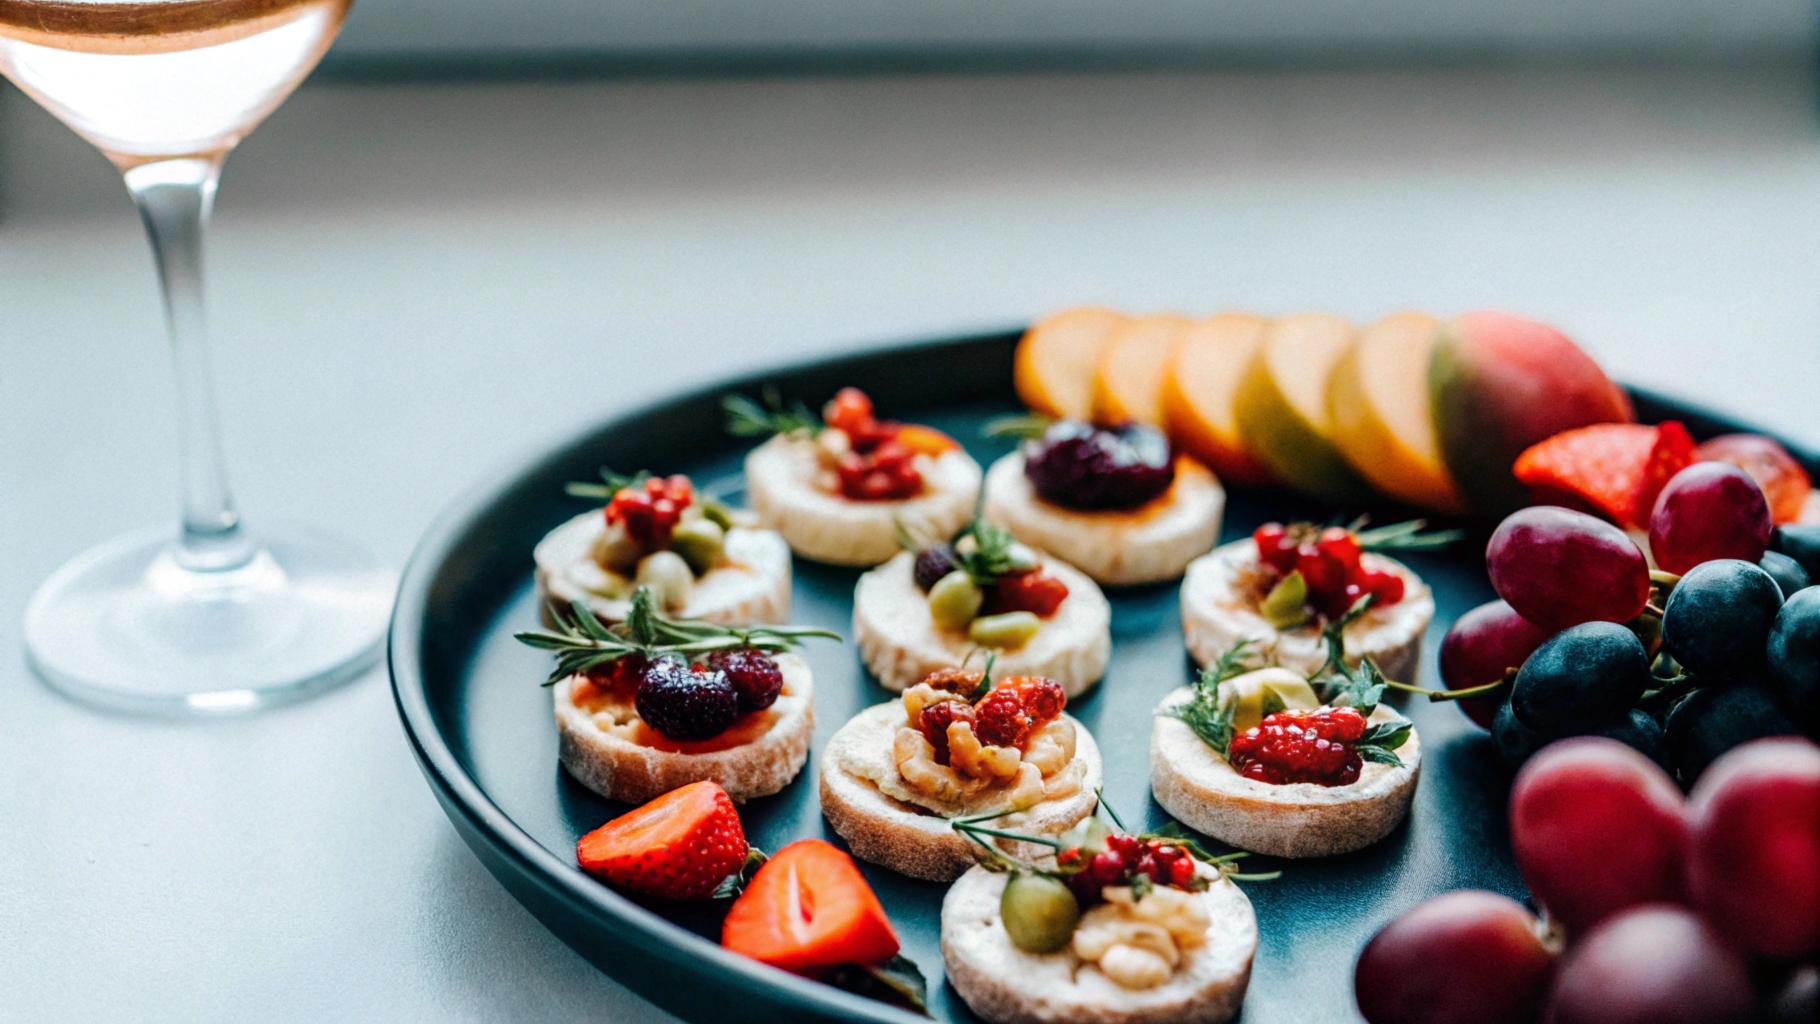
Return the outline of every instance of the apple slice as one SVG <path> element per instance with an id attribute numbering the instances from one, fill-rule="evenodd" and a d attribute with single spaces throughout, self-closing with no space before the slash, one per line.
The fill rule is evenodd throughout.
<path id="1" fill-rule="evenodd" d="M 1132 421 L 1159 428 L 1162 424 L 1160 394 L 1170 352 L 1175 342 L 1193 323 L 1188 317 L 1175 314 L 1157 314 L 1132 318 L 1115 330 L 1098 359 L 1092 395 L 1092 414 L 1095 422 L 1111 427 Z"/>
<path id="2" fill-rule="evenodd" d="M 1333 441 L 1354 468 L 1381 491 L 1412 504 L 1451 513 L 1464 513 L 1465 505 L 1442 458 L 1428 388 L 1428 366 L 1441 326 L 1435 318 L 1419 312 L 1400 312 L 1387 317 L 1361 332 L 1334 368 L 1328 391 L 1329 411 L 1334 428 Z"/>
<path id="3" fill-rule="evenodd" d="M 1219 691 L 1222 707 L 1233 710 L 1232 728 L 1236 736 L 1260 724 L 1263 718 L 1278 710 L 1315 710 L 1321 706 L 1321 702 L 1306 679 L 1291 670 L 1279 667 L 1266 667 L 1232 678 L 1220 684 Z"/>
<path id="4" fill-rule="evenodd" d="M 1080 307 L 1053 314 L 1032 325 L 1018 344 L 1014 360 L 1014 384 L 1019 397 L 1034 411 L 1052 416 L 1084 420 L 1091 416 L 1094 380 L 1099 358 L 1117 328 L 1129 319 L 1125 314 L 1101 307 Z"/>
<path id="5" fill-rule="evenodd" d="M 1270 482 L 1270 472 L 1247 450 L 1240 437 L 1234 406 L 1239 383 L 1264 334 L 1268 321 L 1253 313 L 1227 312 L 1195 322 L 1178 338 L 1167 367 L 1161 391 L 1163 421 L 1174 445 L 1208 465 L 1225 482 L 1244 485 L 1258 485 Z"/>
<path id="6" fill-rule="evenodd" d="M 1240 432 L 1248 448 L 1268 467 L 1275 477 L 1309 493 L 1340 504 L 1357 504 L 1373 496 L 1368 485 L 1343 457 L 1333 441 L 1334 428 L 1328 411 L 1327 391 L 1333 368 L 1352 342 L 1357 329 L 1347 320 L 1327 314 L 1303 313 L 1276 320 L 1266 332 L 1241 381 L 1235 405 Z"/>

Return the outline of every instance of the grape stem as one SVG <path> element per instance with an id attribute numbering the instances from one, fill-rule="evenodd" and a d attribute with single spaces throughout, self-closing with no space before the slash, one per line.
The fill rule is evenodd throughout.
<path id="1" fill-rule="evenodd" d="M 1437 690 L 1386 680 L 1383 685 L 1404 692 L 1427 696 L 1431 702 L 1449 701 L 1488 695 L 1501 689 L 1507 685 L 1508 679 L 1501 679 L 1492 683 L 1456 690 Z"/>

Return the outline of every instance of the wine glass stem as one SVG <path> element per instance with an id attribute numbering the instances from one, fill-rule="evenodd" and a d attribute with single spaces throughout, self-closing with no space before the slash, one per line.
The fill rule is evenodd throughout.
<path id="1" fill-rule="evenodd" d="M 183 513 L 181 538 L 174 555 L 184 568 L 207 573 L 240 567 L 250 559 L 253 548 L 241 525 L 228 484 L 211 375 L 203 299 L 202 237 L 212 206 L 220 169 L 220 158 L 192 157 L 141 164 L 124 172 L 125 181 L 146 226 L 158 269 L 178 386 Z"/>

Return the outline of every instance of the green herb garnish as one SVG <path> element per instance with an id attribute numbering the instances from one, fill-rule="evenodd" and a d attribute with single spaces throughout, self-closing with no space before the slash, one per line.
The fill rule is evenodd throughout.
<path id="1" fill-rule="evenodd" d="M 799 400 L 786 405 L 776 388 L 767 386 L 762 392 L 764 405 L 744 395 L 730 394 L 723 398 L 722 407 L 727 416 L 726 428 L 729 433 L 743 437 L 768 437 L 775 434 L 791 434 L 802 433 L 812 437 L 819 433 L 825 426 L 821 418 Z"/>

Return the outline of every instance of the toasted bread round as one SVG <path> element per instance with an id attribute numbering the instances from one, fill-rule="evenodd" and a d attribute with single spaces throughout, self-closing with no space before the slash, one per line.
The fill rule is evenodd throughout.
<path id="1" fill-rule="evenodd" d="M 1126 989 L 1065 948 L 1050 954 L 1033 954 L 1015 947 L 1004 927 L 998 905 L 1009 875 L 974 867 L 951 887 L 942 903 L 941 948 L 948 981 L 976 1015 L 993 1024 L 1217 1024 L 1235 1016 L 1243 1003 L 1258 939 L 1256 916 L 1247 896 L 1229 879 L 1214 880 L 1201 896 L 1211 919 L 1206 943 L 1183 951 L 1183 961 L 1165 984 L 1149 989 Z"/>
<path id="2" fill-rule="evenodd" d="M 1375 843 L 1394 829 L 1407 813 L 1419 778 L 1421 755 L 1419 738 L 1413 729 L 1396 753 L 1403 765 L 1395 766 L 1366 762 L 1358 781 L 1346 786 L 1327 787 L 1309 783 L 1275 785 L 1245 778 L 1183 722 L 1164 712 L 1190 699 L 1192 688 L 1182 687 L 1165 696 L 1153 723 L 1150 757 L 1152 792 L 1160 806 L 1189 827 L 1243 850 L 1287 858 L 1319 857 L 1349 852 Z M 1374 724 L 1399 720 L 1401 715 L 1380 704 L 1367 721 Z"/>
<path id="3" fill-rule="evenodd" d="M 774 655 L 785 681 L 783 691 L 761 721 L 764 730 L 749 741 L 725 749 L 697 752 L 665 750 L 635 742 L 626 735 L 640 728 L 642 724 L 603 723 L 571 701 L 572 676 L 553 686 L 553 702 L 559 734 L 559 759 L 570 774 L 585 787 L 604 797 L 638 805 L 687 784 L 708 779 L 718 783 L 736 802 L 776 793 L 789 783 L 806 763 L 813 729 L 813 680 L 808 664 L 794 653 Z M 690 749 L 701 744 L 677 744 Z"/>
<path id="4" fill-rule="evenodd" d="M 925 594 L 915 585 L 913 553 L 905 552 L 859 578 L 854 597 L 853 634 L 866 665 L 886 689 L 899 693 L 939 669 L 960 666 L 971 656 L 977 659 L 980 651 L 966 633 L 942 629 L 933 621 Z M 1042 675 L 1057 682 L 1072 699 L 1101 680 L 1111 656 L 1110 605 L 1093 580 L 1058 559 L 1045 556 L 1042 569 L 1064 582 L 1070 593 L 1033 639 L 1020 648 L 998 651 L 994 677 Z"/>
<path id="5" fill-rule="evenodd" d="M 1084 511 L 1062 507 L 1039 497 L 1025 474 L 1025 456 L 1017 451 L 995 462 L 986 475 L 984 511 L 985 519 L 1008 529 L 1019 541 L 1060 557 L 1103 585 L 1130 585 L 1178 578 L 1193 559 L 1208 552 L 1217 538 L 1225 499 L 1224 490 L 1207 469 L 1186 456 L 1177 459 L 1175 481 L 1166 493 L 1136 510 Z"/>
<path id="6" fill-rule="evenodd" d="M 822 810 L 832 826 L 859 858 L 919 879 L 951 881 L 976 863 L 975 843 L 952 829 L 949 819 L 883 793 L 874 781 L 854 769 L 894 771 L 891 750 L 897 729 L 905 723 L 902 702 L 892 701 L 864 710 L 835 733 L 823 751 L 820 790 Z M 1064 715 L 1076 728 L 1076 760 L 1085 766 L 1085 774 L 1076 793 L 994 820 L 991 827 L 1032 835 L 1056 835 L 1093 813 L 1103 780 L 1101 756 L 1091 734 L 1077 721 Z M 1001 848 L 1014 856 L 1030 860 L 1053 851 L 1035 844 L 1000 842 Z"/>
<path id="7" fill-rule="evenodd" d="M 1249 538 L 1224 545 L 1189 564 L 1181 590 L 1183 629 L 1188 650 L 1198 664 L 1211 664 L 1240 640 L 1254 640 L 1254 651 L 1268 663 L 1307 674 L 1316 672 L 1326 663 L 1327 653 L 1320 627 L 1311 623 L 1286 632 L 1275 628 L 1260 614 L 1254 581 L 1261 570 L 1255 542 Z M 1346 661 L 1355 665 L 1368 654 L 1387 678 L 1401 682 L 1414 682 L 1420 657 L 1422 638 L 1436 611 L 1432 592 L 1416 573 L 1394 560 L 1368 551 L 1361 559 L 1365 568 L 1401 576 L 1405 587 L 1404 599 L 1393 605 L 1372 608 L 1345 630 Z"/>
<path id="8" fill-rule="evenodd" d="M 958 448 L 936 457 L 918 456 L 917 464 L 926 484 L 922 495 L 899 501 L 854 501 L 817 484 L 822 474 L 814 442 L 779 434 L 753 450 L 745 460 L 747 498 L 763 525 L 779 532 L 797 554 L 812 560 L 838 565 L 873 566 L 888 560 L 901 549 L 898 540 L 901 531 L 918 538 L 950 538 L 971 520 L 982 474 L 978 463 Z"/>
<path id="9" fill-rule="evenodd" d="M 772 530 L 735 527 L 725 534 L 726 561 L 695 580 L 687 605 L 673 613 L 675 617 L 733 625 L 785 623 L 790 616 L 792 585 L 790 550 L 782 537 Z M 614 598 L 599 592 L 613 579 L 594 561 L 593 548 L 606 529 L 605 517 L 597 509 L 572 518 L 545 536 L 534 549 L 535 581 L 545 621 L 553 624 L 552 612 L 566 612 L 573 603 L 581 600 L 603 622 L 622 622 L 630 610 L 630 596 Z"/>

